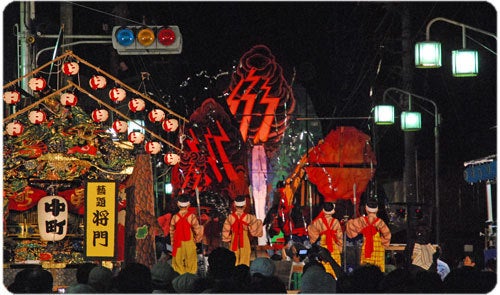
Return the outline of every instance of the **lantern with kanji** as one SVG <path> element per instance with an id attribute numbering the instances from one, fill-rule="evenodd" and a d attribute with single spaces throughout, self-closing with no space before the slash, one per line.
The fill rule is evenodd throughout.
<path id="1" fill-rule="evenodd" d="M 179 163 L 180 161 L 180 156 L 176 154 L 172 153 L 167 153 L 164 157 L 164 162 L 168 164 L 173 166 Z"/>
<path id="2" fill-rule="evenodd" d="M 7 123 L 6 130 L 7 134 L 11 136 L 17 136 L 21 135 L 24 131 L 24 127 L 21 123 L 16 121 L 17 122 L 12 122 L 8 124 Z"/>
<path id="3" fill-rule="evenodd" d="M 67 202 L 62 196 L 47 196 L 40 199 L 37 205 L 38 221 L 38 225 L 41 241 L 57 241 L 61 240 L 66 236 L 68 225 L 68 207 Z"/>
<path id="4" fill-rule="evenodd" d="M 149 112 L 148 117 L 151 122 L 160 122 L 164 120 L 165 118 L 165 113 L 163 110 L 159 109 L 153 109 L 153 110 Z"/>
<path id="5" fill-rule="evenodd" d="M 15 104 L 19 102 L 21 98 L 20 92 L 16 91 L 7 91 L 3 93 L 3 100 L 8 104 Z"/>
<path id="6" fill-rule="evenodd" d="M 132 98 L 128 104 L 129 109 L 133 112 L 142 111 L 145 109 L 145 101 L 142 99 L 138 98 L 134 98 L 133 100 Z"/>
<path id="7" fill-rule="evenodd" d="M 89 81 L 89 83 L 90 87 L 94 90 L 98 89 L 102 89 L 106 87 L 107 83 L 106 78 L 100 75 L 94 75 Z"/>
<path id="8" fill-rule="evenodd" d="M 145 144 L 145 151 L 150 154 L 157 154 L 161 151 L 162 147 L 160 143 L 158 142 L 150 141 Z"/>
<path id="9" fill-rule="evenodd" d="M 46 80 L 42 77 L 34 77 L 30 79 L 28 83 L 29 88 L 34 91 L 40 91 L 44 89 L 47 85 L 47 84 Z"/>
<path id="10" fill-rule="evenodd" d="M 65 106 L 74 106 L 78 103 L 78 99 L 76 95 L 72 93 L 68 92 L 61 94 L 60 99 L 61 104 Z"/>
<path id="11" fill-rule="evenodd" d="M 128 131 L 128 124 L 126 121 L 120 120 L 115 120 L 112 126 L 114 130 L 118 133 L 124 133 Z"/>
<path id="12" fill-rule="evenodd" d="M 123 88 L 113 87 L 109 92 L 109 98 L 113 101 L 118 103 L 119 102 L 123 101 L 126 97 L 126 92 Z"/>
<path id="13" fill-rule="evenodd" d="M 40 110 L 29 111 L 28 117 L 29 121 L 34 124 L 40 124 L 46 121 L 46 113 Z"/>
<path id="14" fill-rule="evenodd" d="M 145 138 L 144 134 L 140 133 L 142 132 L 138 132 L 134 131 L 136 132 L 131 132 L 128 136 L 128 140 L 133 143 L 135 144 L 139 144 L 143 142 Z"/>
<path id="15" fill-rule="evenodd" d="M 172 118 L 168 118 L 170 119 L 167 119 L 162 122 L 162 126 L 163 130 L 167 131 L 168 132 L 172 132 L 176 131 L 179 125 L 179 124 L 178 120 Z"/>
<path id="16" fill-rule="evenodd" d="M 62 69 L 63 73 L 69 76 L 74 75 L 76 75 L 79 71 L 79 64 L 76 62 L 65 62 L 63 65 Z"/>
<path id="17" fill-rule="evenodd" d="M 104 109 L 97 109 L 99 110 L 94 110 L 92 113 L 92 117 L 93 121 L 97 123 L 106 121 L 108 119 L 109 115 L 108 111 Z"/>

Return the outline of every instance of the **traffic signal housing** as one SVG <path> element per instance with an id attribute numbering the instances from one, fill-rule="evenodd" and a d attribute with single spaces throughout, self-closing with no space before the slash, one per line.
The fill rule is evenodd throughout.
<path id="1" fill-rule="evenodd" d="M 182 36 L 178 27 L 171 25 L 169 26 L 117 26 L 113 27 L 112 36 L 113 49 L 114 47 L 120 55 L 155 55 L 180 54 L 182 51 Z"/>

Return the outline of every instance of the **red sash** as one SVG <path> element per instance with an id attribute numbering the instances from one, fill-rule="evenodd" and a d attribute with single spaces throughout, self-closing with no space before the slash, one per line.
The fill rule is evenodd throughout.
<path id="1" fill-rule="evenodd" d="M 176 256 L 177 249 L 180 247 L 183 241 L 187 241 L 191 240 L 191 224 L 189 223 L 187 218 L 193 213 L 188 212 L 183 216 L 178 213 L 176 214 L 179 218 L 175 225 L 174 240 L 172 252 L 172 256 Z"/>
<path id="2" fill-rule="evenodd" d="M 372 253 L 374 249 L 373 240 L 373 236 L 377 233 L 377 229 L 374 225 L 377 221 L 378 223 L 379 218 L 377 218 L 370 224 L 367 216 L 364 216 L 365 220 L 367 224 L 367 226 L 362 229 L 361 232 L 365 238 L 365 256 L 366 258 L 370 258 Z"/>
<path id="3" fill-rule="evenodd" d="M 249 226 L 248 225 L 248 223 L 244 221 L 243 220 L 247 213 L 243 213 L 240 219 L 236 213 L 232 213 L 232 215 L 235 219 L 234 223 L 232 225 L 232 231 L 234 236 L 231 248 L 232 251 L 237 251 L 238 248 L 242 248 L 244 244 L 244 234 L 243 225 Z"/>
<path id="4" fill-rule="evenodd" d="M 319 234 L 324 234 L 326 237 L 326 242 L 328 250 L 331 252 L 333 251 L 333 242 L 337 243 L 336 230 L 331 229 L 335 220 L 333 217 L 329 225 L 325 215 L 324 216 L 324 212 L 320 212 L 322 213 L 320 217 L 326 227 L 326 229 L 322 232 Z"/>

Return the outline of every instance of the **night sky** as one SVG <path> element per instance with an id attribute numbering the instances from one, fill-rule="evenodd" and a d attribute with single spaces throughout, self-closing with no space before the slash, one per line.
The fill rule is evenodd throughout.
<path id="1" fill-rule="evenodd" d="M 403 85 L 402 48 L 402 17 L 406 6 L 408 10 L 410 53 L 413 57 L 414 43 L 425 40 L 425 26 L 434 17 L 445 17 L 496 34 L 497 18 L 495 8 L 487 2 L 229 2 L 126 2 L 129 13 L 125 19 L 114 18 L 118 2 L 78 2 L 73 3 L 73 34 L 108 35 L 113 25 L 146 23 L 152 25 L 178 25 L 183 35 L 183 50 L 180 55 L 160 56 L 122 56 L 134 73 L 149 71 L 155 82 L 155 89 L 173 96 L 177 95 L 179 84 L 203 70 L 212 76 L 222 71 L 230 71 L 242 54 L 257 44 L 268 45 L 283 69 L 287 80 L 303 86 L 311 98 L 318 116 L 323 118 L 368 116 L 374 104 L 381 102 L 384 90 L 390 87 L 397 87 L 434 100 L 442 117 L 440 134 L 441 182 L 442 208 L 446 208 L 450 216 L 443 216 L 444 231 L 455 233 L 460 227 L 472 239 L 477 239 L 478 231 L 482 230 L 485 203 L 483 185 L 468 185 L 463 178 L 464 162 L 496 154 L 497 67 L 496 56 L 496 38 L 468 30 L 467 47 L 479 50 L 479 76 L 472 78 L 453 78 L 451 71 L 451 51 L 462 47 L 462 32 L 460 27 L 442 22 L 433 23 L 430 39 L 442 42 L 443 66 L 438 69 L 417 69 L 411 64 L 411 88 Z M 403 162 L 403 135 L 397 119 L 395 126 L 380 128 L 376 137 L 379 177 L 402 178 Z M 16 78 L 16 49 L 13 25 L 19 22 L 19 7 L 16 2 L 4 7 L 3 20 L 4 84 Z M 46 34 L 57 34 L 60 28 L 59 2 L 36 2 L 36 19 L 33 25 L 34 31 Z M 423 129 L 416 134 L 416 150 L 423 165 L 433 165 L 433 130 L 434 118 L 422 110 Z M 73 48 L 75 54 L 105 69 L 110 68 L 109 55 L 112 45 L 80 45 Z M 352 125 L 370 134 L 369 122 L 360 120 L 332 120 L 321 120 L 324 134 L 337 126 Z M 37 49 L 54 46 L 55 39 L 36 39 Z M 46 53 L 40 56 L 39 65 L 49 61 L 52 53 Z M 185 101 L 174 102 L 173 109 L 190 103 Z M 431 106 L 421 102 L 414 106 L 433 110 Z M 105 32 L 103 24 L 109 25 L 109 30 Z M 223 88 L 218 84 L 214 93 Z M 459 235 L 450 234 L 449 240 Z"/>

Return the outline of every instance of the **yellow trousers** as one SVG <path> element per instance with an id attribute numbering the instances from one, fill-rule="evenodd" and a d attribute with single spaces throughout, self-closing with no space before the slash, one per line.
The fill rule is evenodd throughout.
<path id="1" fill-rule="evenodd" d="M 340 265 L 342 265 L 341 258 L 341 251 L 339 246 L 335 244 L 334 246 L 333 244 L 333 251 L 329 253 L 333 259 Z M 336 280 L 337 278 L 334 271 L 329 262 L 326 262 L 322 261 L 322 263 L 325 268 L 326 272 L 330 273 Z M 320 245 L 323 247 L 328 249 L 326 242 L 326 239 L 325 235 L 321 235 Z"/>
<path id="2" fill-rule="evenodd" d="M 243 247 L 239 248 L 235 251 L 232 251 L 235 253 L 236 259 L 235 265 L 246 264 L 244 265 L 250 266 L 251 246 L 250 241 L 248 235 L 246 231 L 244 231 L 243 234 Z M 234 235 L 233 234 L 229 247 L 230 250 L 234 239 Z"/>
<path id="3" fill-rule="evenodd" d="M 360 264 L 370 264 L 378 266 L 381 270 L 383 272 L 385 272 L 385 250 L 381 242 L 380 234 L 377 232 L 373 237 L 373 252 L 371 253 L 371 257 L 367 258 L 366 256 L 365 258 L 365 243 L 367 242 L 363 242 L 362 248 L 361 251 L 361 255 Z"/>
<path id="4" fill-rule="evenodd" d="M 198 259 L 196 249 L 196 245 L 193 240 L 188 241 L 183 241 L 180 247 L 177 249 L 176 256 L 172 257 L 172 266 L 175 271 L 180 274 L 183 274 L 188 272 L 193 274 L 197 274 L 198 263 Z"/>

